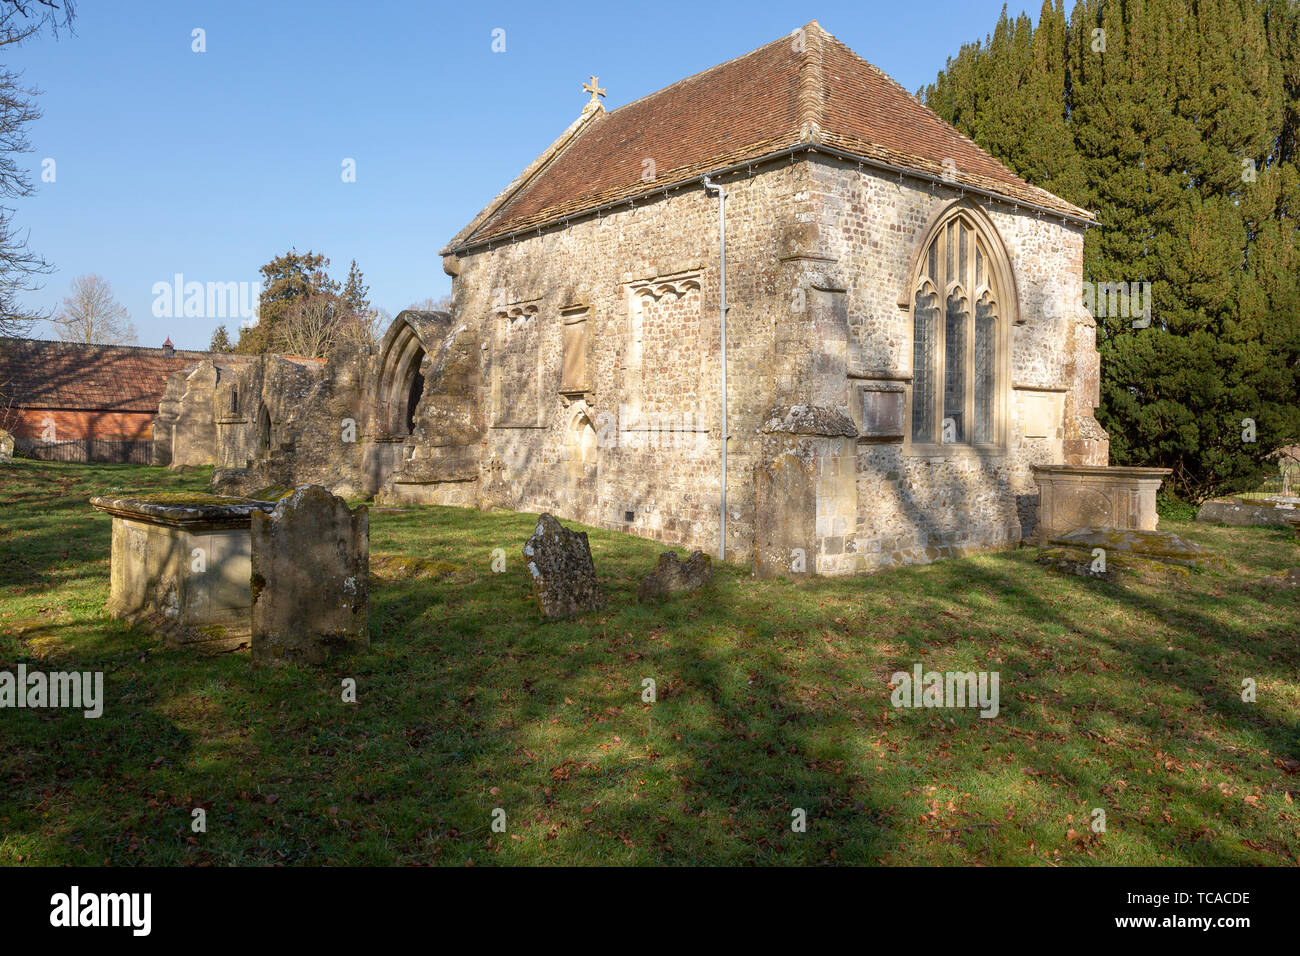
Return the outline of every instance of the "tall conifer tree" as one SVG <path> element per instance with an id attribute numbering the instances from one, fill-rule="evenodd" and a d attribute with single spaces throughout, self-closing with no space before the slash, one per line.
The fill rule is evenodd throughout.
<path id="1" fill-rule="evenodd" d="M 1084 279 L 1093 283 L 1152 283 L 1151 328 L 1135 328 L 1130 315 L 1098 315 L 1098 339 L 1102 357 L 1102 421 L 1111 435 L 1112 462 L 1173 467 L 1173 488 L 1193 500 L 1256 481 L 1269 451 L 1300 440 L 1300 239 L 1300 175 L 1296 157 L 1300 120 L 1300 13 L 1286 0 L 1078 0 L 1066 19 L 1062 0 L 1047 0 L 1035 29 L 1023 16 L 1010 21 L 1004 9 L 986 42 L 966 44 L 923 94 L 928 105 L 1030 181 L 1098 214 L 1099 224 L 1085 236 Z M 1246 418 L 1254 422 L 1256 442 L 1243 441 Z"/>

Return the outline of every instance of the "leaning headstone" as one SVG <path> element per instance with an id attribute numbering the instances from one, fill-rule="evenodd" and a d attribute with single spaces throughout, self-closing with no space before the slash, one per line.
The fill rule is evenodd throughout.
<path id="1" fill-rule="evenodd" d="M 14 440 L 12 435 L 6 430 L 0 428 L 0 463 L 6 463 L 12 461 L 14 446 Z"/>
<path id="2" fill-rule="evenodd" d="M 533 582 L 534 592 L 543 616 L 547 618 L 571 617 L 586 611 L 602 608 L 606 600 L 597 580 L 586 532 L 575 532 L 563 527 L 553 515 L 543 514 L 539 519 L 533 536 L 529 538 L 523 549 L 525 563 Z"/>
<path id="3" fill-rule="evenodd" d="M 653 571 L 642 580 L 638 593 L 638 599 L 643 602 L 666 597 L 670 595 L 697 590 L 712 578 L 711 558 L 699 550 L 695 550 L 684 563 L 672 551 L 661 554 Z"/>
<path id="4" fill-rule="evenodd" d="M 344 500 L 320 486 L 308 485 L 279 500 L 271 514 L 253 513 L 252 532 L 252 657 L 257 661 L 292 660 L 317 664 L 369 646 L 368 617 L 369 558 L 368 539 L 368 509 L 363 505 L 351 511 Z"/>

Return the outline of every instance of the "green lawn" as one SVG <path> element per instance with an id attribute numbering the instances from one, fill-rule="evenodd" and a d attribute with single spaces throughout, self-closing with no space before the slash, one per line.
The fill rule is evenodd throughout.
<path id="1" fill-rule="evenodd" d="M 1228 568 L 1121 586 L 1057 575 L 1036 566 L 1032 549 L 803 585 L 754 581 L 743 567 L 721 568 L 711 589 L 652 608 L 636 604 L 635 588 L 662 546 L 616 533 L 590 530 L 596 566 L 612 597 L 607 611 L 575 622 L 539 624 L 519 552 L 534 518 L 432 507 L 372 512 L 372 551 L 438 561 L 432 576 L 403 578 L 393 560 L 371 589 L 371 650 L 336 666 L 253 668 L 245 651 L 214 656 L 164 648 L 148 633 L 105 618 L 110 520 L 85 502 L 104 490 L 203 490 L 210 472 L 18 462 L 0 469 L 0 669 L 104 670 L 105 714 L 95 721 L 70 711 L 0 710 L 0 864 L 556 864 L 560 863 L 1217 864 L 1296 865 L 1300 854 L 1300 736 L 1300 593 L 1269 578 L 1300 563 L 1300 548 L 1288 531 L 1162 523 L 1224 554 Z M 1002 713 L 986 721 L 970 710 L 897 710 L 890 705 L 889 675 L 920 662 L 929 670 L 998 670 Z M 207 833 L 191 833 L 191 808 L 207 809 Z M 355 677 L 360 701 L 342 703 L 341 682 Z M 1242 703 L 1242 679 L 1257 681 L 1258 702 Z M 642 703 L 642 679 L 656 680 L 658 702 Z M 1094 807 L 1106 811 L 1105 833 L 1088 829 Z M 508 553 L 506 573 L 491 571 L 492 549 Z M 791 831 L 793 808 L 806 810 L 807 832 Z M 505 810 L 506 833 L 492 832 L 493 809 Z"/>

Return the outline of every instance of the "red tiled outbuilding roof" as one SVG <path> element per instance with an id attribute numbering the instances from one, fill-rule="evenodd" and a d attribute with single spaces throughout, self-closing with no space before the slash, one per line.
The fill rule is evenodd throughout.
<path id="1" fill-rule="evenodd" d="M 1032 186 L 916 100 L 903 87 L 812 22 L 800 30 L 609 112 L 592 103 L 560 138 L 447 245 L 444 254 L 596 209 L 609 203 L 692 180 L 707 173 L 799 147 L 828 147 L 874 163 L 935 177 L 1080 220 L 1091 220 L 1093 215 L 1040 188 Z M 652 181 L 644 179 L 647 159 L 655 163 Z"/>
<path id="2" fill-rule="evenodd" d="M 195 365 L 212 355 L 206 352 L 125 346 L 98 345 L 16 338 L 0 338 L 0 406 L 20 408 L 156 412 L 168 377 L 174 371 Z"/>

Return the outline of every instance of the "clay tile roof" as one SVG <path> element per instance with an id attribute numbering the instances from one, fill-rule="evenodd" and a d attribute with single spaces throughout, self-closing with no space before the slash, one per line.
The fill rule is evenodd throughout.
<path id="1" fill-rule="evenodd" d="M 9 407 L 156 412 L 168 376 L 176 370 L 190 367 L 211 356 L 206 352 L 178 350 L 168 357 L 161 349 L 126 346 L 92 345 L 18 338 L 0 338 L 0 406 Z"/>
<path id="2" fill-rule="evenodd" d="M 904 88 L 811 21 L 801 30 L 609 112 L 592 103 L 563 135 L 448 244 L 443 254 L 595 209 L 608 203 L 685 182 L 709 172 L 800 146 L 826 146 L 872 161 L 933 176 L 944 176 L 950 159 L 956 183 L 1088 221 L 1092 214 L 1022 179 L 917 101 Z M 646 159 L 655 163 L 653 183 L 643 180 Z"/>

